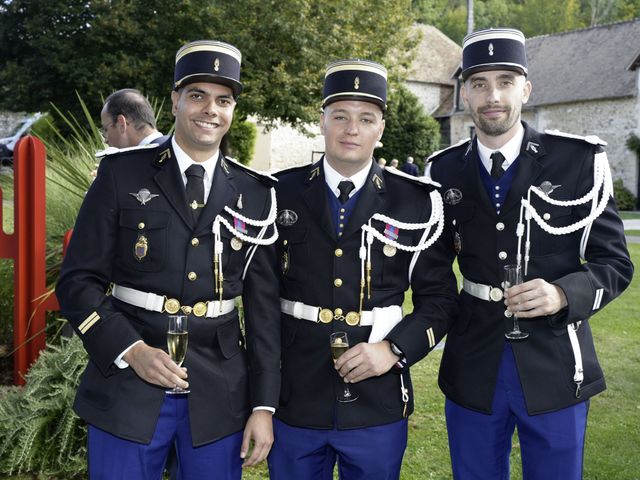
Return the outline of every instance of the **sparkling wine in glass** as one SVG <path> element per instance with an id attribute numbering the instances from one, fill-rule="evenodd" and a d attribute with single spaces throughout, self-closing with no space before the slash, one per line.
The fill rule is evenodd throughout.
<path id="1" fill-rule="evenodd" d="M 187 315 L 170 315 L 167 333 L 167 340 L 168 352 L 172 360 L 180 367 L 182 364 L 186 355 L 188 343 Z M 177 385 L 172 389 L 165 392 L 169 394 L 185 394 L 191 391 L 180 388 Z"/>
<path id="2" fill-rule="evenodd" d="M 330 335 L 330 345 L 334 363 L 342 354 L 348 350 L 349 346 L 348 336 L 346 332 L 335 332 Z M 358 396 L 350 391 L 348 384 L 344 383 L 342 392 L 337 395 L 337 401 L 345 403 L 357 400 Z"/>
<path id="3" fill-rule="evenodd" d="M 504 283 L 503 285 L 505 290 L 513 286 L 523 283 L 523 280 L 521 266 L 517 265 L 504 265 Z M 513 313 L 513 329 L 505 333 L 505 337 L 510 340 L 525 340 L 530 334 L 520 330 L 517 314 Z"/>

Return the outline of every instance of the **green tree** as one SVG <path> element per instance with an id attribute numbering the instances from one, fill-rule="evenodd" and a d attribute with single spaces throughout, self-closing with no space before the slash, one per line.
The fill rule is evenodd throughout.
<path id="1" fill-rule="evenodd" d="M 404 86 L 400 85 L 392 88 L 388 96 L 389 100 L 387 112 L 385 114 L 385 129 L 382 139 L 383 147 L 376 150 L 375 155 L 379 157 L 389 158 L 397 158 L 403 161 L 408 156 L 413 156 L 421 172 L 424 164 L 424 158 L 439 148 L 440 138 L 440 131 L 438 122 L 428 115 L 424 110 L 416 96 Z"/>
<path id="2" fill-rule="evenodd" d="M 259 114 L 263 120 L 280 119 L 297 127 L 315 118 L 320 99 L 322 73 L 328 61 L 348 57 L 368 58 L 379 61 L 390 67 L 391 77 L 395 77 L 395 65 L 407 65 L 412 45 L 406 36 L 412 20 L 406 13 L 410 0 L 367 1 L 297 0 L 283 2 L 272 0 L 221 0 L 214 2 L 196 2 L 185 0 L 144 0 L 133 2 L 122 0 L 50 0 L 46 2 L 27 0 L 5 0 L 0 7 L 0 107 L 12 110 L 47 110 L 51 101 L 61 109 L 79 115 L 73 92 L 78 90 L 96 116 L 104 96 L 119 88 L 136 87 L 153 97 L 168 99 L 173 77 L 173 59 L 178 48 L 186 42 L 203 38 L 213 38 L 229 42 L 239 47 L 243 54 L 242 80 L 246 87 L 238 105 L 239 115 Z M 389 53 L 392 46 L 396 55 Z"/>

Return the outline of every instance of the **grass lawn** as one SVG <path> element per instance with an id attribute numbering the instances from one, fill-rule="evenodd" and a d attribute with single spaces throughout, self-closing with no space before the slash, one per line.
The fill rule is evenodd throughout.
<path id="1" fill-rule="evenodd" d="M 619 213 L 620 217 L 624 220 L 631 219 L 640 219 L 640 211 L 620 211 Z"/>

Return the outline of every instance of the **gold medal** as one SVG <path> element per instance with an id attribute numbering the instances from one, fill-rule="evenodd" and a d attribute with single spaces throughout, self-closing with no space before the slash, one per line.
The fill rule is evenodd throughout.
<path id="1" fill-rule="evenodd" d="M 237 251 L 241 250 L 243 246 L 243 242 L 237 237 L 233 237 L 230 243 L 233 250 Z"/>
<path id="2" fill-rule="evenodd" d="M 388 244 L 385 244 L 383 248 L 383 252 L 385 256 L 390 257 L 391 257 L 395 256 L 397 251 L 396 247 L 393 246 Z"/>
<path id="3" fill-rule="evenodd" d="M 139 235 L 135 244 L 134 249 L 134 256 L 138 261 L 142 261 L 146 257 L 148 250 L 148 239 L 143 235 Z"/>

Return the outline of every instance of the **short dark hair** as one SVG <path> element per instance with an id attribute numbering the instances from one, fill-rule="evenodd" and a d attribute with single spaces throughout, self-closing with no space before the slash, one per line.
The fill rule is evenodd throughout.
<path id="1" fill-rule="evenodd" d="M 138 89 L 126 88 L 117 91 L 108 96 L 105 102 L 107 112 L 112 118 L 114 122 L 118 115 L 123 115 L 127 120 L 131 122 L 136 130 L 140 130 L 146 125 L 156 129 L 156 124 L 154 112 L 150 104 L 144 95 Z"/>

